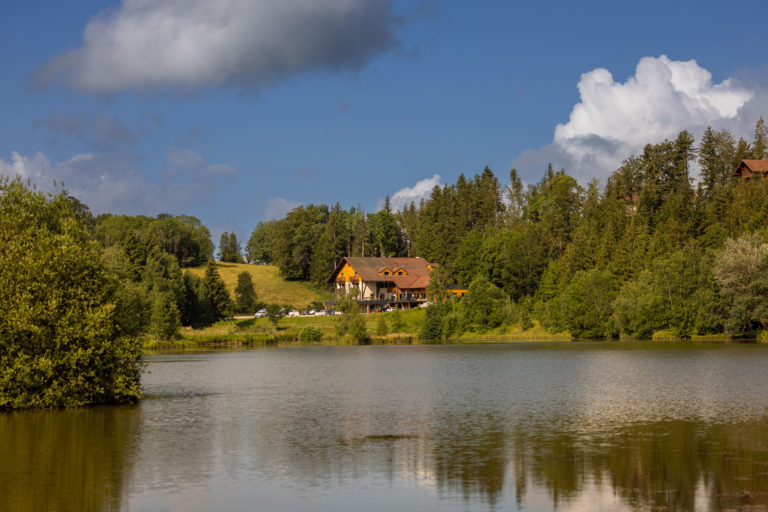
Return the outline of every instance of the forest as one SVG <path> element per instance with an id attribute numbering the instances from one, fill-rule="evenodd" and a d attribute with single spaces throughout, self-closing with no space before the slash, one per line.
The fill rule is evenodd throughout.
<path id="1" fill-rule="evenodd" d="M 483 331 L 505 325 L 529 325 L 534 319 L 551 332 L 567 331 L 579 338 L 646 338 L 660 331 L 679 338 L 710 334 L 757 336 L 766 326 L 768 311 L 764 298 L 768 292 L 768 182 L 760 179 L 744 181 L 732 175 L 742 159 L 768 159 L 768 131 L 761 117 L 755 127 L 753 140 L 737 139 L 728 130 L 707 129 L 698 143 L 684 130 L 675 139 L 646 145 L 640 155 L 628 156 L 602 186 L 596 179 L 583 186 L 563 169 L 555 170 L 550 164 L 537 183 L 524 184 L 515 168 L 510 171 L 506 185 L 488 168 L 470 178 L 461 175 L 455 183 L 434 187 L 429 198 L 394 212 L 388 198 L 379 212 L 365 213 L 360 207 L 344 209 L 339 205 L 306 205 L 290 211 L 283 219 L 257 224 L 244 248 L 248 262 L 276 264 L 285 278 L 323 283 L 342 256 L 419 256 L 441 265 L 429 291 L 438 298 L 445 285 L 456 283 L 470 290 L 461 301 L 433 301 L 420 336 L 443 339 L 464 331 Z"/>
<path id="2" fill-rule="evenodd" d="M 595 179 L 583 186 L 565 171 L 548 166 L 539 181 L 525 185 L 514 168 L 505 184 L 488 168 L 468 179 L 462 174 L 455 183 L 435 187 L 428 198 L 395 212 L 387 198 L 379 212 L 366 213 L 359 207 L 311 205 L 296 207 L 282 219 L 258 224 L 245 245 L 245 259 L 252 264 L 275 264 L 285 279 L 310 281 L 328 289 L 325 281 L 343 256 L 419 256 L 437 264 L 427 291 L 431 302 L 412 335 L 429 340 L 539 325 L 551 333 L 567 332 L 575 338 L 687 338 L 707 335 L 766 338 L 768 314 L 768 179 L 743 180 L 733 174 L 741 160 L 768 158 L 768 130 L 760 118 L 751 141 L 708 128 L 699 143 L 685 130 L 674 139 L 646 145 L 640 155 L 628 156 L 602 186 Z M 281 304 L 260 304 L 249 272 L 239 273 L 233 299 L 216 268 L 210 231 L 192 216 L 93 216 L 87 207 L 65 190 L 47 195 L 19 178 L 0 178 L 0 408 L 43 407 L 136 400 L 142 393 L 139 383 L 141 339 L 174 339 L 182 326 L 205 327 L 239 312 L 248 313 L 266 305 L 276 326 Z M 346 313 L 335 322 L 338 335 L 365 342 L 369 334 L 350 296 L 339 302 Z M 219 261 L 241 262 L 244 255 L 235 233 L 222 233 L 218 249 Z M 445 290 L 456 283 L 469 291 L 460 299 L 449 299 Z M 184 270 L 207 264 L 203 277 Z"/>

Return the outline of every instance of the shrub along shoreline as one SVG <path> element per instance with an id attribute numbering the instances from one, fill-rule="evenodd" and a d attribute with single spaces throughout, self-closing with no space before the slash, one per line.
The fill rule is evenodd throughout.
<path id="1" fill-rule="evenodd" d="M 548 332 L 536 322 L 526 330 L 518 325 L 508 325 L 482 332 L 466 332 L 444 339 L 423 339 L 418 336 L 425 314 L 425 309 L 399 312 L 403 326 L 395 332 L 389 331 L 370 335 L 366 341 L 356 341 L 348 334 L 338 335 L 337 326 L 340 317 L 315 317 L 283 318 L 275 325 L 267 319 L 227 319 L 202 329 L 183 328 L 178 339 L 166 340 L 145 338 L 143 345 L 144 351 L 214 348 L 260 347 L 267 346 L 348 345 L 386 345 L 454 343 L 531 342 L 568 342 L 577 341 L 568 331 L 554 334 Z M 674 341 L 689 340 L 693 342 L 712 341 L 736 341 L 733 337 L 724 334 L 681 338 L 668 331 L 659 331 L 649 340 L 658 341 Z M 389 327 L 395 322 L 393 313 L 359 315 L 364 320 L 368 332 L 376 333 L 382 321 Z M 768 341 L 768 338 L 759 339 L 742 341 Z M 626 338 L 621 341 L 637 340 L 632 338 Z"/>

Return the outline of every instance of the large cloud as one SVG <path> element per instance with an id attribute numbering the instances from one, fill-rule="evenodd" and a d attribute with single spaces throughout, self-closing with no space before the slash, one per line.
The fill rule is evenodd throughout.
<path id="1" fill-rule="evenodd" d="M 43 84 L 60 78 L 74 87 L 90 92 L 111 93 L 127 89 L 142 90 L 175 87 L 194 89 L 208 85 L 236 83 L 249 87 L 259 86 L 278 78 L 314 69 L 339 70 L 361 68 L 374 56 L 395 46 L 399 18 L 392 12 L 391 0 L 124 0 L 119 9 L 100 15 L 86 26 L 81 47 L 52 59 L 38 71 L 38 78 Z"/>
<path id="2" fill-rule="evenodd" d="M 42 152 L 30 157 L 13 152 L 9 161 L 0 157 L 0 174 L 11 176 L 19 175 L 28 180 L 44 191 L 53 191 L 59 186 L 65 187 L 69 193 L 85 203 L 95 213 L 141 214 L 180 213 L 194 203 L 210 198 L 217 185 L 216 176 L 232 174 L 235 169 L 224 165 L 207 165 L 199 154 L 188 150 L 179 151 L 172 148 L 167 157 L 168 168 L 160 181 L 151 182 L 136 168 L 137 156 L 127 152 L 112 153 L 103 155 L 87 154 L 76 155 L 62 162 L 51 162 Z"/>
<path id="3" fill-rule="evenodd" d="M 764 98 L 755 87 L 748 88 L 732 78 L 715 84 L 709 71 L 699 66 L 696 61 L 674 61 L 665 56 L 642 58 L 637 66 L 635 74 L 625 82 L 616 82 L 609 70 L 598 68 L 582 75 L 578 85 L 581 101 L 574 106 L 567 123 L 557 125 L 552 145 L 524 153 L 512 165 L 524 170 L 537 166 L 540 173 L 548 161 L 585 180 L 593 176 L 604 178 L 618 166 L 623 159 L 642 150 L 643 145 L 674 137 L 684 128 L 699 136 L 708 125 L 735 130 L 738 135 L 750 132 Z"/>

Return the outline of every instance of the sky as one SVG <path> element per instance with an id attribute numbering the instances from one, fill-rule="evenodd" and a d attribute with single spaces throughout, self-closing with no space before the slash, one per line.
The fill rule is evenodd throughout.
<path id="1" fill-rule="evenodd" d="M 763 31 L 748 22 L 768 19 L 768 1 L 549 2 L 414 0 L 142 0 L 61 2 L 29 0 L 4 3 L 0 10 L 0 174 L 22 176 L 46 191 L 62 185 L 97 213 L 195 215 L 210 229 L 215 243 L 223 231 L 234 231 L 243 244 L 258 222 L 279 218 L 298 204 L 339 204 L 374 211 L 388 194 L 396 208 L 428 195 L 434 185 L 453 183 L 462 173 L 469 177 L 489 166 L 505 185 L 514 166 L 525 182 L 538 182 L 549 162 L 586 183 L 594 177 L 603 182 L 623 159 L 686 128 L 698 137 L 708 125 L 751 139 L 757 118 L 768 115 L 768 55 Z"/>

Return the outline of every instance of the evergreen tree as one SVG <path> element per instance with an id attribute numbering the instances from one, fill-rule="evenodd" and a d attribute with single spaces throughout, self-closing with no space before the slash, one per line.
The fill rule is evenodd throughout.
<path id="1" fill-rule="evenodd" d="M 522 219 L 524 206 L 524 197 L 522 180 L 520 178 L 517 169 L 513 168 L 510 171 L 510 183 L 506 190 L 506 194 L 509 205 L 507 209 L 507 220 L 510 225 L 513 225 Z"/>
<path id="2" fill-rule="evenodd" d="M 237 279 L 237 283 L 235 291 L 237 310 L 242 313 L 253 313 L 256 308 L 256 302 L 257 298 L 252 278 L 249 272 L 243 271 L 238 274 Z"/>
<path id="3" fill-rule="evenodd" d="M 726 130 L 716 132 L 709 126 L 703 136 L 698 151 L 698 162 L 701 168 L 701 183 L 704 194 L 708 196 L 714 194 L 718 188 L 726 185 L 732 176 L 734 170 L 739 163 L 735 161 L 735 142 L 732 134 Z"/>
<path id="4" fill-rule="evenodd" d="M 229 248 L 231 257 L 229 262 L 234 263 L 243 263 L 242 253 L 242 249 L 240 244 L 234 232 L 229 233 Z"/>
<path id="5" fill-rule="evenodd" d="M 765 124 L 762 115 L 757 122 L 755 127 L 754 140 L 752 146 L 752 158 L 759 160 L 764 159 L 768 157 L 768 128 Z"/>
<path id="6" fill-rule="evenodd" d="M 231 312 L 231 299 L 228 291 L 218 271 L 217 272 L 215 262 L 209 261 L 204 275 L 203 282 L 209 302 L 211 320 L 216 321 L 225 317 Z"/>
<path id="7" fill-rule="evenodd" d="M 182 287 L 182 278 L 180 269 L 176 260 L 172 255 L 161 251 L 154 247 L 148 256 L 142 277 L 142 281 L 147 289 L 148 293 L 166 293 L 171 295 L 177 303 L 180 300 Z"/>
<path id="8" fill-rule="evenodd" d="M 207 290 L 202 278 L 195 275 L 188 271 L 183 274 L 182 283 L 182 297 L 179 303 L 180 319 L 183 326 L 201 327 L 212 324 L 215 320 L 213 316 Z"/>
<path id="9" fill-rule="evenodd" d="M 750 159 L 753 155 L 753 151 L 749 143 L 742 137 L 738 142 L 735 153 L 734 160 L 737 164 L 745 159 Z M 734 169 L 736 167 L 734 164 Z"/>

